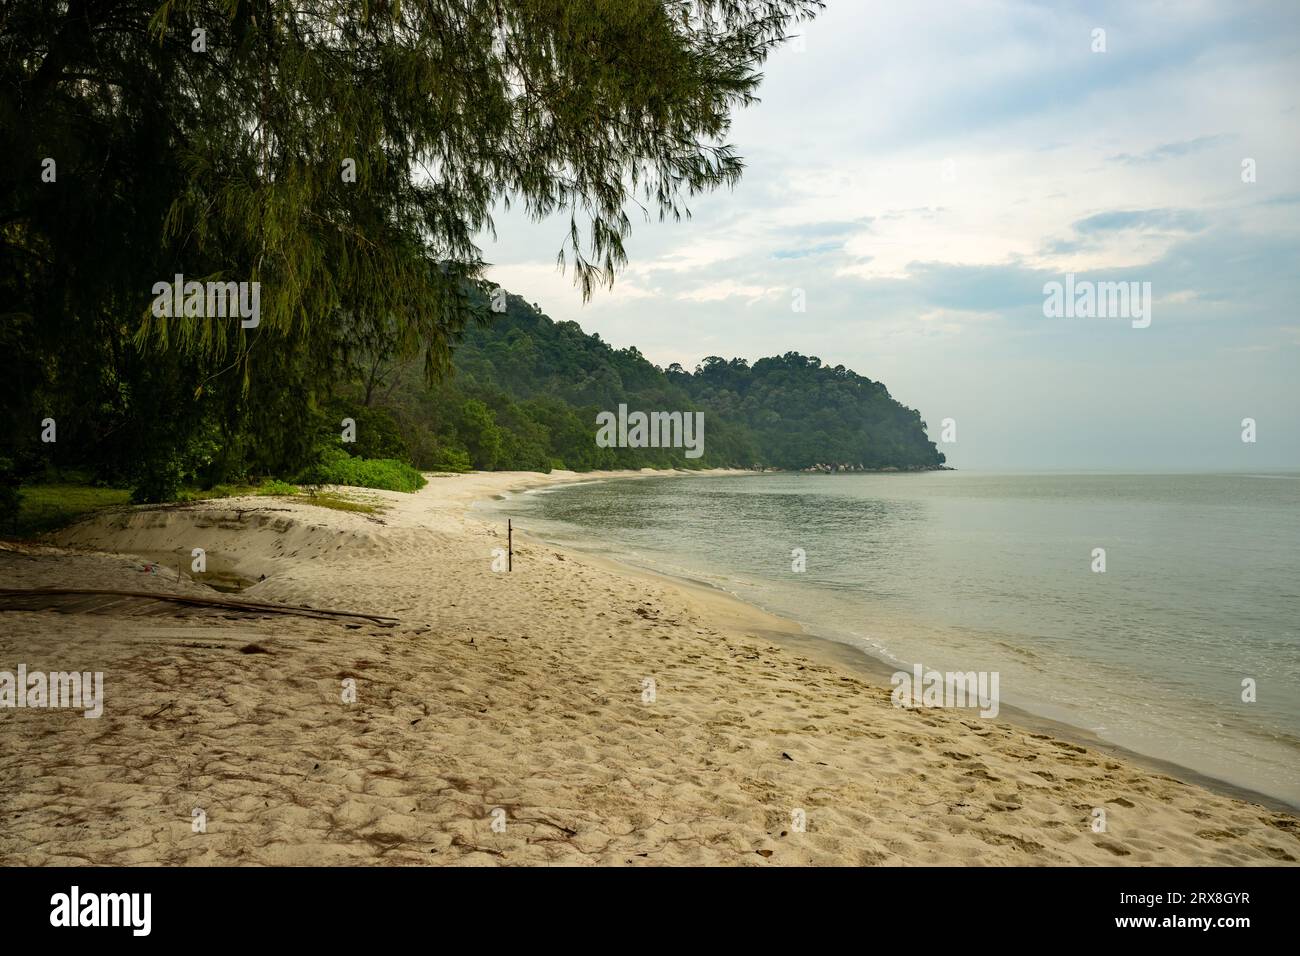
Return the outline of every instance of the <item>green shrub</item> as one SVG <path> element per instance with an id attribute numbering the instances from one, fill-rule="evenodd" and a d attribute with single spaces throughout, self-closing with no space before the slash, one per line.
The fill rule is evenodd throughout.
<path id="1" fill-rule="evenodd" d="M 339 400 L 331 404 L 332 414 L 320 437 L 330 444 L 336 443 L 340 437 L 338 423 L 344 418 L 351 418 L 355 424 L 355 441 L 344 444 L 343 449 L 354 457 L 373 459 L 405 459 L 409 457 L 409 450 L 392 413 L 384 408 L 358 406 L 353 403 Z"/>
<path id="2" fill-rule="evenodd" d="M 299 491 L 295 485 L 276 479 L 267 479 L 257 490 L 257 495 L 270 496 L 295 496 Z"/>
<path id="3" fill-rule="evenodd" d="M 172 502 L 180 499 L 185 468 L 180 456 L 176 454 L 158 456 L 143 466 L 131 491 L 131 501 L 136 504 Z"/>
<path id="4" fill-rule="evenodd" d="M 473 467 L 469 452 L 460 448 L 445 446 L 439 446 L 435 453 L 430 470 L 436 471 L 460 473 L 471 471 Z"/>
<path id="5" fill-rule="evenodd" d="M 457 429 L 459 437 L 466 448 L 475 467 L 486 470 L 492 470 L 503 453 L 503 433 L 496 421 L 494 411 L 478 399 L 469 399 L 462 404 Z"/>
<path id="6" fill-rule="evenodd" d="M 305 470 L 298 478 L 299 484 L 336 484 L 408 492 L 413 492 L 424 486 L 426 482 L 420 472 L 407 463 L 392 459 L 373 459 L 353 458 L 339 448 L 326 448 L 322 453 L 318 464 Z"/>

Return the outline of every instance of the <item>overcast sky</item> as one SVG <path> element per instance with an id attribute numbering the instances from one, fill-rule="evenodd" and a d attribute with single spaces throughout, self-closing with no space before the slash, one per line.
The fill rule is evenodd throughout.
<path id="1" fill-rule="evenodd" d="M 497 217 L 498 239 L 482 241 L 491 279 L 618 347 L 636 345 L 652 362 L 692 367 L 709 354 L 750 359 L 796 350 L 884 382 L 898 400 L 921 411 L 937 441 L 943 418 L 957 420 L 957 443 L 941 446 L 956 467 L 973 469 L 1234 470 L 1300 468 L 1300 1 L 1047 4 L 831 0 L 822 16 L 767 62 L 760 102 L 737 115 L 731 138 L 748 165 L 740 185 L 691 202 L 692 220 L 665 224 L 634 218 L 627 269 L 588 303 L 555 263 L 568 218 L 535 223 L 514 212 Z M 1043 286 L 1069 272 L 1093 281 L 1150 281 L 1154 301 L 1147 329 L 1122 318 L 1045 318 Z M 1241 442 L 1241 419 L 1258 420 L 1258 442 Z M 1256 182 L 1243 182 L 1244 159 L 1254 159 Z M 794 290 L 804 290 L 806 312 L 792 311 Z M 1092 52 L 1097 28 L 1105 30 L 1105 52 Z"/>

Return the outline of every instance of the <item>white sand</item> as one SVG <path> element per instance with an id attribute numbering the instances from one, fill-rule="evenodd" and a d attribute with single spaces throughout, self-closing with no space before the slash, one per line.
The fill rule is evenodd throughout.
<path id="1" fill-rule="evenodd" d="M 58 535 L 59 548 L 0 549 L 0 587 L 52 585 L 207 592 L 203 583 L 176 580 L 177 559 L 200 546 L 218 566 L 259 582 L 240 597 L 396 615 L 396 629 L 288 618 L 237 622 L 190 615 L 134 619 L 111 613 L 4 612 L 0 632 L 0 669 L 103 670 L 107 701 L 98 721 L 67 710 L 0 710 L 0 861 L 10 864 L 264 863 L 951 864 L 1277 864 L 1300 858 L 1298 819 L 1184 783 L 1096 750 L 965 712 L 900 710 L 858 670 L 761 636 L 792 626 L 727 598 L 518 538 L 513 573 L 492 572 L 493 549 L 504 546 L 504 531 L 468 509 L 470 502 L 511 488 L 591 476 L 514 474 L 434 477 L 421 493 L 349 492 L 386 507 L 379 518 L 319 508 L 290 499 L 237 499 L 101 516 Z M 142 573 L 140 560 L 94 551 L 169 558 L 170 572 Z M 192 832 L 193 809 L 206 812 L 206 833 Z M 346 679 L 356 681 L 357 703 L 340 700 Z M 1092 830 L 1095 807 L 1106 810 L 1106 833 Z M 655 681 L 655 701 L 642 700 L 647 679 Z M 252 642 L 270 653 L 239 653 Z"/>

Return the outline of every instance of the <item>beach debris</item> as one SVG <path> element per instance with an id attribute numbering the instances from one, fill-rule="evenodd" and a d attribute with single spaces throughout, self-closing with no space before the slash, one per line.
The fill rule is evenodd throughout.
<path id="1" fill-rule="evenodd" d="M 242 654 L 271 654 L 270 651 L 255 643 L 250 643 L 240 648 L 239 651 Z"/>
<path id="2" fill-rule="evenodd" d="M 167 604 L 181 604 L 195 608 L 200 613 L 219 613 L 226 617 L 236 614 L 278 614 L 336 620 L 343 618 L 361 619 L 379 627 L 394 627 L 400 619 L 384 615 L 292 606 L 260 602 L 219 599 L 176 593 L 109 589 L 39 587 L 35 588 L 0 588 L 0 611 L 54 610 L 67 613 L 112 611 L 134 616 L 163 613 Z"/>

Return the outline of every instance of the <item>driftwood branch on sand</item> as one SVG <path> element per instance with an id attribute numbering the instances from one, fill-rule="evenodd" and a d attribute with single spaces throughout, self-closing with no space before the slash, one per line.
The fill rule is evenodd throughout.
<path id="1" fill-rule="evenodd" d="M 294 606 L 262 602 L 222 599 L 164 592 L 56 587 L 0 588 L 0 610 L 39 610 L 92 611 L 133 599 L 151 602 L 163 602 L 237 613 L 263 613 L 288 615 L 320 619 L 352 618 L 365 620 L 382 627 L 391 627 L 399 623 L 399 618 L 367 613 Z M 74 598 L 71 602 L 59 598 Z"/>

